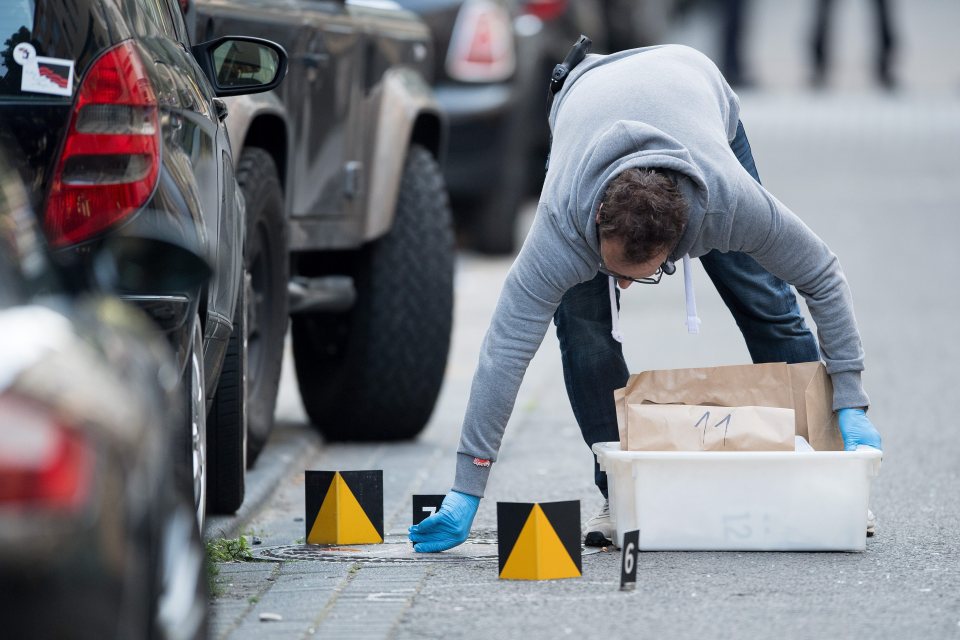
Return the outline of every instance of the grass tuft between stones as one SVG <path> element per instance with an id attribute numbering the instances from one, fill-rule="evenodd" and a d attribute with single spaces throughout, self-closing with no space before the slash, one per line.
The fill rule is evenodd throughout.
<path id="1" fill-rule="evenodd" d="M 253 559 L 251 547 L 244 536 L 233 539 L 221 538 L 210 539 L 206 544 L 206 549 L 208 561 L 212 563 L 219 562 L 249 561 Z"/>

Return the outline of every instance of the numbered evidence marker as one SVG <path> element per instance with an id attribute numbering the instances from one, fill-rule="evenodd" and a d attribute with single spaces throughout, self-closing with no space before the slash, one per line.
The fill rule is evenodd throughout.
<path id="1" fill-rule="evenodd" d="M 580 501 L 567 501 L 548 503 L 497 503 L 498 546 L 500 579 L 541 580 L 580 577 L 582 572 L 580 537 Z"/>
<path id="2" fill-rule="evenodd" d="M 433 515 L 440 509 L 442 502 L 446 496 L 444 495 L 413 495 L 412 500 L 412 524 L 417 525 L 425 519 Z"/>
<path id="3" fill-rule="evenodd" d="M 620 589 L 625 591 L 635 589 L 637 576 L 637 566 L 639 547 L 639 529 L 625 532 L 622 545 L 622 556 Z"/>
<path id="4" fill-rule="evenodd" d="M 384 527 L 383 522 L 383 474 L 382 470 L 337 472 L 329 471 L 308 471 L 305 478 L 306 540 L 308 544 L 374 544 L 383 542 Z"/>

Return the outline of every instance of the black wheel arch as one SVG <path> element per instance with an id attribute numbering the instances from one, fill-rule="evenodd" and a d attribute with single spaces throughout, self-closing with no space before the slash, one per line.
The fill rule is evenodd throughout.
<path id="1" fill-rule="evenodd" d="M 445 119 L 438 113 L 431 111 L 421 111 L 417 116 L 414 122 L 409 143 L 411 145 L 419 145 L 427 149 L 442 166 L 445 160 L 447 139 L 447 131 Z"/>
<path id="2" fill-rule="evenodd" d="M 288 139 L 288 126 L 285 120 L 276 114 L 266 113 L 255 117 L 248 129 L 242 145 L 234 150 L 234 159 L 238 162 L 243 150 L 250 147 L 255 147 L 263 149 L 271 155 L 277 170 L 282 192 L 286 192 L 288 164 L 288 155 L 290 147 Z"/>

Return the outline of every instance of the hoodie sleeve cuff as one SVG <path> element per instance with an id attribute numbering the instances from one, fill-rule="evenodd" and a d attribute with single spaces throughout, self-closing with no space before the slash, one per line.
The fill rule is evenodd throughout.
<path id="1" fill-rule="evenodd" d="M 833 411 L 845 408 L 864 407 L 869 407 L 869 398 L 863 389 L 861 381 L 861 371 L 845 371 L 831 374 L 834 393 L 833 402 Z"/>
<path id="2" fill-rule="evenodd" d="M 482 498 L 484 494 L 484 490 L 487 483 L 492 463 L 488 461 L 486 466 L 475 464 L 476 458 L 468 454 L 458 453 L 455 480 L 452 490 Z"/>

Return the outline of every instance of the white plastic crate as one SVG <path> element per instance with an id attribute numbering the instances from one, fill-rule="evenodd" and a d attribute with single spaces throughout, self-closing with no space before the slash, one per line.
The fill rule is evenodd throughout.
<path id="1" fill-rule="evenodd" d="M 593 445 L 601 467 L 607 472 L 611 514 L 616 522 L 617 545 L 622 543 L 624 532 L 639 528 L 641 550 L 772 550 L 795 551 L 863 551 L 871 481 L 879 471 L 882 453 L 876 450 L 807 452 L 654 452 L 622 451 L 617 441 Z"/>

